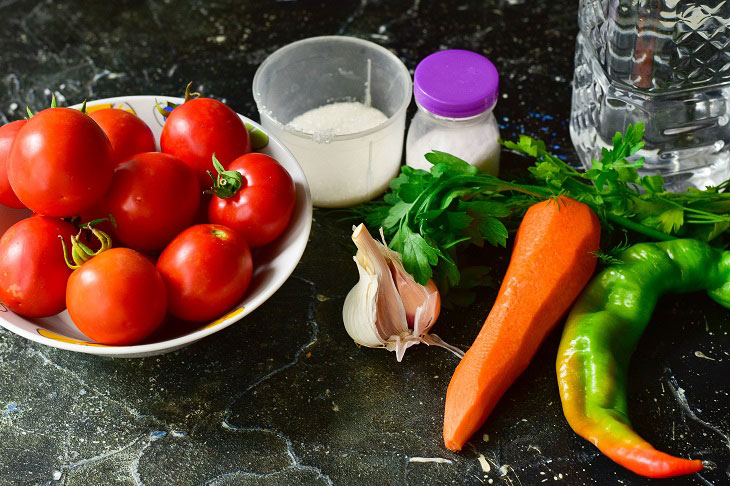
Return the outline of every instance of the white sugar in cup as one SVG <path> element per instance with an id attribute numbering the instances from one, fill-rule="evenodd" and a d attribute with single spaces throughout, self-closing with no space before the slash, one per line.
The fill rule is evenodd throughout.
<path id="1" fill-rule="evenodd" d="M 411 76 L 404 64 L 390 51 L 372 42 L 345 36 L 324 36 L 306 39 L 292 43 L 276 51 L 263 62 L 254 76 L 253 92 L 263 127 L 287 146 L 302 167 L 310 185 L 314 205 L 320 207 L 346 207 L 369 200 L 383 193 L 390 182 L 399 172 L 403 149 L 406 110 L 411 98 Z M 386 119 L 373 127 L 352 133 L 340 134 L 325 130 L 309 133 L 287 125 L 297 117 L 321 106 L 343 102 L 359 102 L 377 109 L 385 115 Z"/>

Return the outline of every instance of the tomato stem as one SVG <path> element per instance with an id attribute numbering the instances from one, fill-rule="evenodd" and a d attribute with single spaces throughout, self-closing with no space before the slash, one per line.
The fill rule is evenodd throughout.
<path id="1" fill-rule="evenodd" d="M 101 223 L 107 221 L 109 221 L 114 228 L 117 228 L 117 222 L 113 215 L 114 214 L 109 213 L 107 217 L 95 219 L 86 223 L 84 223 L 80 226 L 78 226 L 80 230 L 86 228 L 88 229 Z"/>
<path id="2" fill-rule="evenodd" d="M 67 248 L 65 242 L 65 241 L 62 235 L 58 235 L 58 236 L 61 241 L 63 252 L 64 260 L 67 266 L 70 268 L 75 270 L 77 267 L 70 262 L 68 256 Z"/>
<path id="3" fill-rule="evenodd" d="M 213 182 L 212 188 L 203 192 L 207 194 L 213 194 L 223 199 L 227 199 L 233 197 L 239 190 L 243 184 L 243 177 L 238 171 L 226 170 L 218 160 L 214 153 L 212 159 L 213 165 L 217 172 L 217 178 L 211 171 L 207 171 Z"/>
<path id="4" fill-rule="evenodd" d="M 184 96 L 185 102 L 186 102 L 193 98 L 197 98 L 201 96 L 201 93 L 197 92 L 192 92 L 190 91 L 193 83 L 191 80 L 186 87 L 185 94 L 185 98 Z"/>
<path id="5" fill-rule="evenodd" d="M 65 264 L 73 270 L 77 269 L 86 262 L 101 253 L 112 247 L 112 241 L 110 236 L 104 232 L 93 227 L 91 223 L 97 223 L 102 220 L 99 220 L 85 224 L 81 227 L 78 234 L 71 236 L 71 260 L 68 256 L 68 249 L 62 235 L 59 235 L 62 245 Z M 101 245 L 99 250 L 95 251 L 91 250 L 88 246 L 81 242 L 79 238 L 85 229 L 91 231 L 94 236 L 98 239 Z"/>

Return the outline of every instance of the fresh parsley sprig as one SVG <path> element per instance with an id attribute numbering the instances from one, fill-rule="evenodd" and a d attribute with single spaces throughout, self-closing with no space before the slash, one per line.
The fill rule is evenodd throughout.
<path id="1" fill-rule="evenodd" d="M 366 217 L 366 224 L 374 228 L 382 227 L 389 242 L 389 246 L 402 254 L 405 268 L 419 282 L 425 284 L 433 275 L 433 268 L 438 267 L 442 286 L 455 286 L 460 282 L 461 273 L 456 262 L 455 249 L 465 244 L 505 246 L 508 235 L 507 229 L 502 221 L 514 212 L 550 195 L 545 189 L 510 183 L 484 173 L 459 158 L 443 152 L 434 151 L 426 155 L 426 159 L 433 164 L 430 172 L 404 166 L 399 176 L 390 183 L 391 190 L 384 198 L 386 205 L 378 206 Z M 504 192 L 517 192 L 525 195 L 523 199 L 504 197 Z"/>
<path id="2" fill-rule="evenodd" d="M 603 149 L 601 160 L 594 160 L 590 171 L 580 172 L 546 151 L 543 143 L 523 135 L 518 142 L 504 142 L 505 147 L 537 158 L 535 165 L 529 169 L 533 178 L 542 184 L 591 206 L 609 227 L 617 225 L 644 235 L 652 240 L 665 240 L 677 237 L 691 237 L 709 241 L 730 229 L 730 193 L 724 192 L 730 180 L 717 187 L 709 187 L 704 190 L 691 189 L 683 193 L 670 192 L 665 189 L 662 175 L 640 176 L 638 171 L 644 164 L 643 157 L 631 162 L 626 160 L 643 148 L 644 124 L 628 125 L 625 135 L 618 133 L 613 137 L 613 149 Z"/>
<path id="3" fill-rule="evenodd" d="M 429 172 L 404 166 L 381 202 L 363 206 L 359 212 L 366 214 L 366 224 L 375 229 L 382 227 L 391 247 L 402 254 L 404 266 L 422 285 L 434 275 L 443 292 L 459 284 L 484 282 L 486 273 L 484 267 L 464 269 L 458 267 L 458 249 L 468 245 L 484 245 L 505 246 L 508 234 L 505 222 L 520 214 L 537 201 L 564 194 L 589 205 L 603 221 L 605 231 L 621 227 L 653 240 L 665 240 L 680 236 L 711 241 L 730 229 L 730 193 L 726 192 L 730 181 L 704 190 L 691 189 L 683 193 L 665 191 L 662 175 L 640 176 L 638 171 L 643 165 L 643 159 L 628 160 L 643 148 L 644 126 L 637 124 L 628 126 L 625 134 L 615 134 L 612 149 L 602 149 L 601 160 L 594 160 L 591 170 L 581 172 L 547 151 L 544 143 L 524 135 L 516 142 L 502 142 L 506 148 L 534 157 L 537 162 L 528 170 L 535 183 L 530 185 L 508 182 L 482 172 L 455 156 L 437 150 L 425 155 L 432 166 Z"/>

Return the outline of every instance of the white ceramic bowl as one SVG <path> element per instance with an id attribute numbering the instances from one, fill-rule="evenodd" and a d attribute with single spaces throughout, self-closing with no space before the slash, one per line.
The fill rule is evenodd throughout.
<path id="1" fill-rule="evenodd" d="M 141 357 L 167 353 L 181 348 L 218 331 L 240 320 L 257 308 L 279 289 L 291 274 L 302 256 L 307 243 L 312 221 L 312 205 L 309 187 L 303 171 L 287 148 L 270 134 L 268 146 L 260 151 L 277 159 L 287 170 L 296 184 L 297 194 L 296 206 L 287 230 L 275 241 L 255 252 L 253 277 L 249 288 L 242 301 L 226 315 L 212 322 L 198 325 L 180 325 L 177 330 L 166 322 L 163 329 L 141 344 L 126 346 L 111 346 L 98 344 L 90 340 L 75 327 L 66 311 L 48 318 L 30 319 L 17 315 L 0 303 L 0 325 L 12 332 L 36 342 L 56 348 L 91 354 L 119 357 Z M 150 126 L 158 142 L 164 123 L 162 116 L 155 110 L 155 102 L 183 103 L 184 99 L 164 96 L 126 96 L 98 100 L 88 103 L 88 110 L 111 107 L 132 111 Z M 16 222 L 30 214 L 28 210 L 15 210 L 0 206 L 0 234 Z M 259 124 L 239 114 L 241 119 L 261 129 Z"/>

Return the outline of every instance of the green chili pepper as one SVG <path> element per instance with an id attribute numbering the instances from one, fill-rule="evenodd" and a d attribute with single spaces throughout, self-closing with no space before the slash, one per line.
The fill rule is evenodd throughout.
<path id="1" fill-rule="evenodd" d="M 638 474 L 650 477 L 670 477 L 697 472 L 703 469 L 703 461 L 675 457 L 656 450 L 632 430 L 627 413 L 626 382 L 630 358 L 650 318 L 658 299 L 662 294 L 707 290 L 711 298 L 730 309 L 730 252 L 724 252 L 697 240 L 679 239 L 665 242 L 637 244 L 625 250 L 619 257 L 623 263 L 606 268 L 586 287 L 568 317 L 560 345 L 556 366 L 564 414 L 573 430 L 594 444 L 612 460 Z"/>

